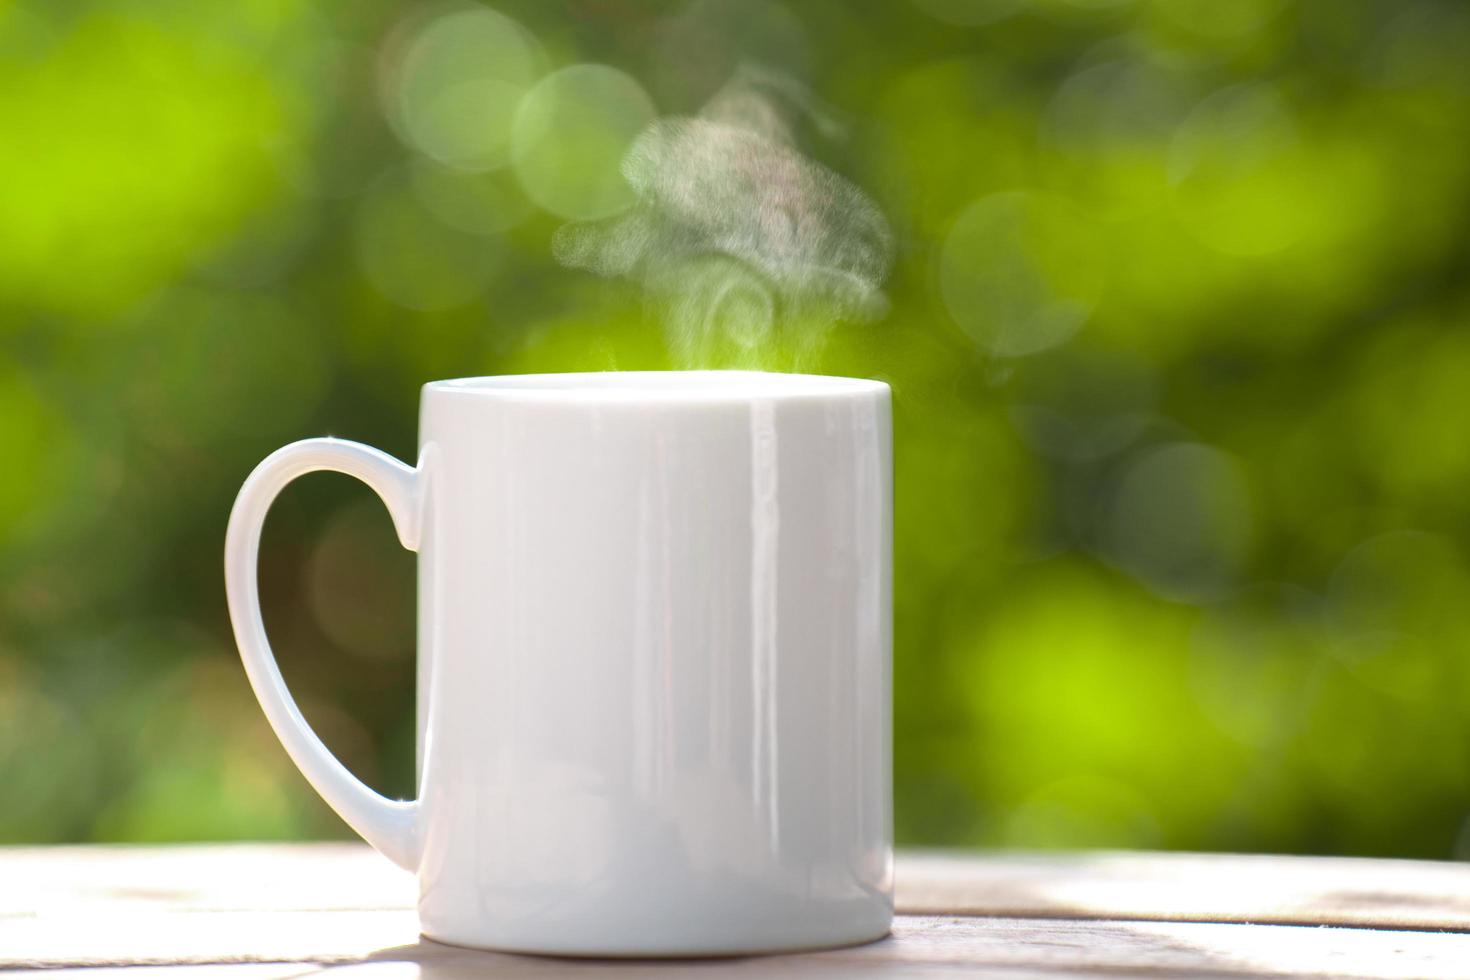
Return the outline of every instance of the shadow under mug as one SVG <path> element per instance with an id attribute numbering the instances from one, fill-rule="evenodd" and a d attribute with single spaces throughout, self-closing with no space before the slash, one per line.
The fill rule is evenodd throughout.
<path id="1" fill-rule="evenodd" d="M 609 373 L 478 378 L 430 383 L 422 391 L 419 464 L 412 468 L 368 446 L 334 439 L 306 439 L 273 453 L 246 479 L 230 518 L 224 559 L 230 614 L 246 671 L 269 721 L 295 763 L 326 801 L 376 849 L 419 876 L 422 933 L 447 943 L 509 951 L 572 955 L 672 956 L 766 952 L 844 945 L 883 937 L 892 919 L 891 776 L 891 430 L 889 388 L 871 380 L 746 372 Z M 419 568 L 418 799 L 386 800 L 352 777 L 309 728 L 283 682 L 266 637 L 257 590 L 257 553 L 264 517 L 277 493 L 296 477 L 320 469 L 352 474 L 378 492 Z"/>

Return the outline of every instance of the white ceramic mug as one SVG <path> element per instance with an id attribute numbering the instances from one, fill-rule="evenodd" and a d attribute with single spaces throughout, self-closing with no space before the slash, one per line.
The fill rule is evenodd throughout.
<path id="1" fill-rule="evenodd" d="M 881 938 L 891 923 L 891 423 L 887 385 L 855 379 L 745 372 L 672 372 L 517 376 L 434 382 L 423 387 L 418 467 L 352 442 L 318 438 L 289 445 L 264 460 L 243 485 L 231 516 L 225 555 L 229 606 L 242 659 L 265 713 L 293 760 L 329 804 L 375 848 L 419 876 L 421 930 L 432 940 L 501 950 L 580 955 L 698 955 L 816 948 Z M 275 495 L 297 476 L 322 469 L 355 475 L 383 497 L 404 546 L 419 553 L 419 790 L 416 802 L 387 801 L 354 778 L 310 730 L 285 687 L 266 638 L 257 593 L 257 552 L 263 520 Z"/>

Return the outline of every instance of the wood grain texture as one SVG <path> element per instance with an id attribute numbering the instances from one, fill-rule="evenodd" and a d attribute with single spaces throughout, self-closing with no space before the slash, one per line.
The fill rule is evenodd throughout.
<path id="1" fill-rule="evenodd" d="M 897 905 L 909 913 L 1095 918 L 1320 925 L 1470 931 L 1470 863 L 1370 859 L 1115 852 L 969 855 L 913 852 L 902 855 L 897 868 Z"/>
<path id="2" fill-rule="evenodd" d="M 1027 977 L 1076 974 L 1233 977 L 1265 976 L 1470 977 L 1470 867 L 1421 862 L 1148 854 L 996 855 L 903 854 L 898 863 L 900 917 L 891 938 L 869 946 L 796 956 L 665 962 L 582 961 L 489 954 L 418 941 L 412 878 L 357 844 L 0 849 L 0 970 L 97 977 L 128 967 L 127 980 L 143 980 L 155 966 L 174 976 L 281 977 L 327 972 L 378 980 L 418 977 L 668 976 L 718 978 L 726 975 Z"/>

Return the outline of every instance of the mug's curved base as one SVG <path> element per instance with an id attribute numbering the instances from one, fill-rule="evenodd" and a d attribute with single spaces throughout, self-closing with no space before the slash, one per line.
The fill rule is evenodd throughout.
<path id="1" fill-rule="evenodd" d="M 462 937 L 439 936 L 423 931 L 421 940 L 457 948 L 520 955 L 588 959 L 708 959 L 812 952 L 864 945 L 887 938 L 891 931 L 891 921 L 883 924 L 881 929 L 869 928 L 842 935 L 810 936 L 802 939 L 794 936 L 764 941 L 754 936 L 749 941 L 731 940 L 715 945 L 703 943 L 693 944 L 670 937 L 667 941 L 647 941 L 627 943 L 607 942 L 580 943 L 564 936 L 555 944 L 528 944 L 509 942 L 484 942 Z"/>

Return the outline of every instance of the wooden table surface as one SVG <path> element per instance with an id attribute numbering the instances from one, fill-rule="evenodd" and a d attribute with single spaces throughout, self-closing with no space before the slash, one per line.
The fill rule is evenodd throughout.
<path id="1" fill-rule="evenodd" d="M 895 977 L 927 976 L 1050 977 L 1070 975 L 1247 977 L 1270 976 L 1470 978 L 1470 864 L 1372 860 L 1083 852 L 1068 855 L 901 853 L 897 862 L 898 917 L 891 938 L 867 946 L 813 954 L 667 962 L 556 959 L 481 953 L 419 940 L 412 878 L 362 846 L 349 844 L 0 848 L 0 975 L 50 971 L 49 977 L 224 976 L 245 980 L 327 973 L 373 980 L 450 977 L 646 976 L 716 978 L 728 975 Z"/>

